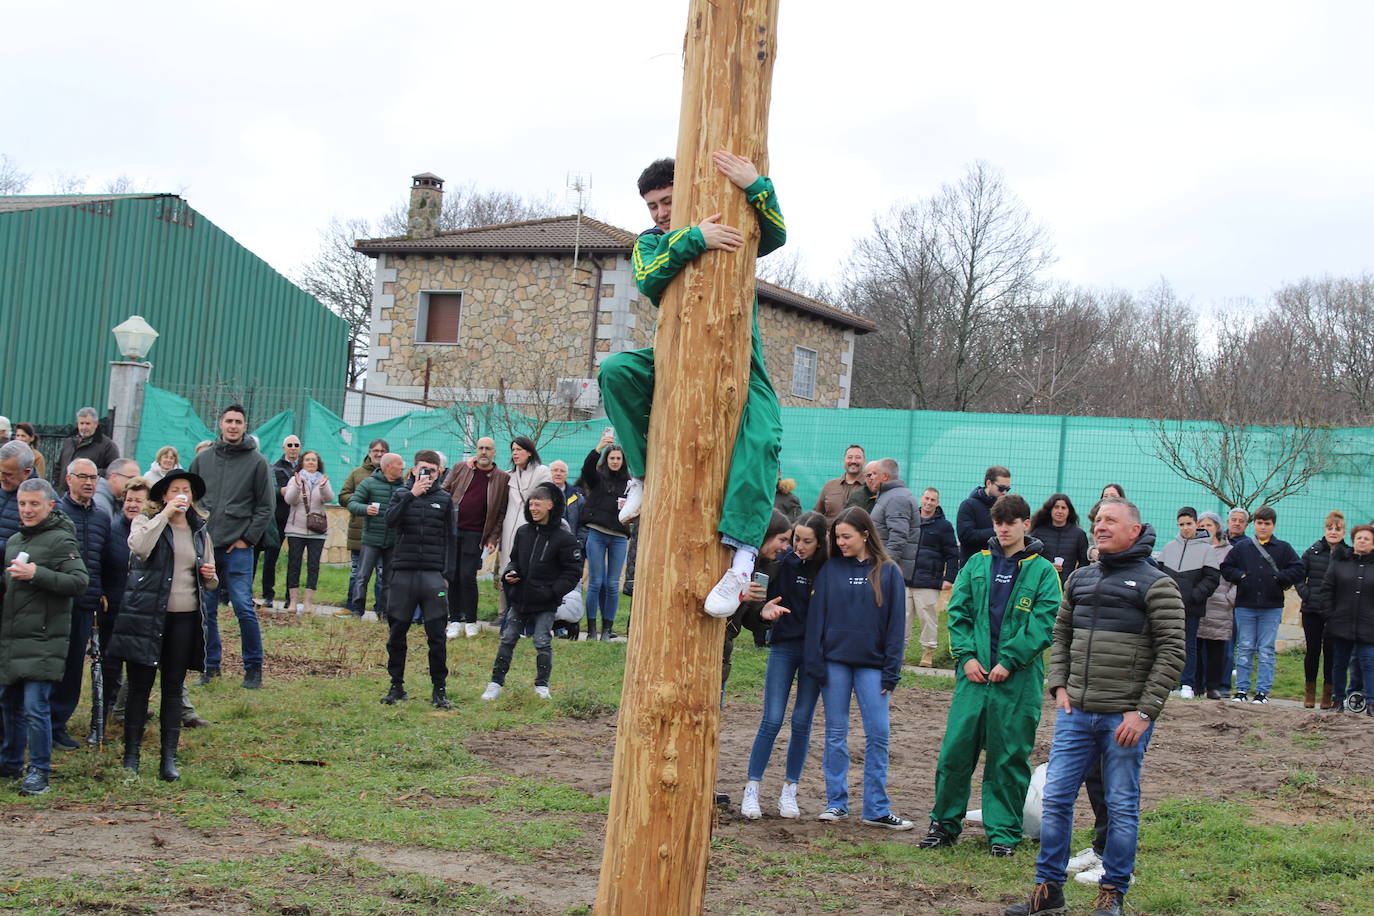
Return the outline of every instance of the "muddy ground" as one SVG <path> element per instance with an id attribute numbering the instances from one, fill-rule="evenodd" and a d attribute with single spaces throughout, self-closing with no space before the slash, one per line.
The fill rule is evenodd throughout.
<path id="1" fill-rule="evenodd" d="M 369 858 L 390 871 L 414 871 L 521 897 L 526 906 L 502 907 L 502 913 L 559 913 L 594 900 L 603 818 L 583 817 L 587 837 L 582 849 L 562 848 L 530 861 L 514 862 L 491 855 L 356 843 L 279 834 L 246 822 L 233 829 L 210 832 L 190 828 L 155 810 L 57 804 L 49 809 L 14 806 L 0 814 L 0 873 L 11 880 L 21 876 L 104 875 L 153 865 L 267 855 L 309 844 L 333 855 Z M 1273 823 L 1303 823 L 1329 813 L 1374 818 L 1374 755 L 1369 754 L 1374 728 L 1366 717 L 1324 715 L 1299 708 L 1196 701 L 1171 701 L 1150 745 L 1143 781 L 1144 808 L 1176 796 L 1242 800 Z M 721 814 L 715 836 L 722 842 L 712 858 L 707 913 L 789 913 L 821 911 L 841 901 L 843 912 L 858 914 L 931 912 L 978 913 L 1000 912 L 1000 906 L 978 901 L 977 885 L 918 886 L 902 875 L 826 873 L 809 880 L 813 899 L 774 898 L 775 883 L 742 867 L 752 855 L 805 853 L 834 838 L 916 844 L 922 831 L 882 835 L 851 820 L 833 826 L 813 820 L 823 805 L 819 769 L 823 715 L 818 709 L 810 758 L 799 795 L 805 817 L 791 822 L 775 815 L 787 731 L 784 727 L 763 791 L 765 817 L 752 823 L 729 811 Z M 548 727 L 474 736 L 467 747 L 494 766 L 509 773 L 550 779 L 593 795 L 608 795 L 615 734 L 614 716 L 587 720 L 561 720 Z M 922 824 L 930 802 L 937 753 L 950 697 L 947 691 L 910 688 L 893 694 L 889 790 L 895 811 Z M 738 800 L 759 711 L 757 700 L 733 697 L 723 715 L 720 789 Z M 183 914 L 248 912 L 244 904 L 221 900 L 182 901 L 161 910 Z M 855 751 L 851 806 L 859 809 L 861 729 L 856 719 L 850 730 Z M 1298 771 L 1314 775 L 1301 795 L 1279 798 L 1279 788 Z M 1046 760 L 1051 728 L 1042 723 L 1032 763 Z M 1087 802 L 1080 802 L 1080 819 L 1087 819 Z M 977 843 L 976 828 L 965 836 Z"/>

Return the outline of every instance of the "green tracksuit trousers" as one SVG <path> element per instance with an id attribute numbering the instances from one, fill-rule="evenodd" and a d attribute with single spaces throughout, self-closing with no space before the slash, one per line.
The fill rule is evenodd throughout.
<path id="1" fill-rule="evenodd" d="M 735 440 L 718 529 L 719 533 L 741 544 L 760 547 L 772 515 L 778 470 L 782 430 L 779 402 L 765 367 L 756 314 L 752 333 L 750 373 L 746 399 Z M 616 436 L 623 449 L 629 474 L 641 478 L 645 475 L 649 421 L 655 382 L 654 349 L 648 348 L 612 354 L 603 361 L 599 371 L 599 382 L 607 417 L 616 430 Z M 670 473 L 695 473 L 691 467 L 666 471 Z"/>
<path id="2" fill-rule="evenodd" d="M 975 684 L 960 676 L 956 685 L 936 772 L 935 799 L 929 818 L 938 823 L 953 837 L 961 833 L 963 817 L 967 812 L 971 780 L 980 752 L 986 752 L 982 789 L 982 818 L 989 842 L 1015 846 L 1022 838 L 1023 811 L 1031 774 L 1029 756 L 1033 748 L 1041 709 L 1041 672 L 1038 665 L 1015 673 L 1003 683 Z"/>

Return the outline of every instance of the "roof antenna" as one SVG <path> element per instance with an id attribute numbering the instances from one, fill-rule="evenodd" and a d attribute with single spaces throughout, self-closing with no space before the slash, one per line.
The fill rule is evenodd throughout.
<path id="1" fill-rule="evenodd" d="M 580 235 L 581 223 L 585 207 L 592 185 L 592 178 L 590 173 L 582 172 L 568 172 L 566 179 L 566 195 L 568 200 L 575 205 L 577 217 L 575 225 L 573 271 L 574 277 L 577 271 L 580 252 Z"/>

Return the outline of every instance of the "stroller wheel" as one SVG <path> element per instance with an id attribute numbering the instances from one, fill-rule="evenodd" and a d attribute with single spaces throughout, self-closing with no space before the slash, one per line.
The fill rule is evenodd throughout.
<path id="1" fill-rule="evenodd" d="M 1346 697 L 1345 706 L 1348 711 L 1355 713 L 1365 712 L 1367 701 L 1365 694 L 1360 691 L 1353 691 Z"/>

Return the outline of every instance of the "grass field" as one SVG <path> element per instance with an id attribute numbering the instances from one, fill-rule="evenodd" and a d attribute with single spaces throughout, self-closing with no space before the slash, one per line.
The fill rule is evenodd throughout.
<path id="1" fill-rule="evenodd" d="M 382 630 L 377 623 L 264 616 L 268 664 L 264 690 L 243 691 L 232 673 L 192 696 L 213 727 L 183 732 L 182 782 L 166 785 L 155 780 L 155 727 L 151 726 L 143 777 L 126 779 L 113 746 L 59 754 L 52 794 L 24 800 L 5 786 L 6 824 L 0 832 L 1 909 L 29 913 L 588 913 L 599 865 L 607 797 L 560 775 L 580 765 L 609 774 L 610 760 L 590 748 L 606 746 L 621 687 L 625 644 L 557 644 L 553 702 L 514 685 L 495 703 L 477 702 L 496 648 L 493 637 L 449 642 L 451 712 L 428 707 L 422 639 L 412 631 L 410 701 L 391 708 L 377 703 L 386 687 Z M 1196 781 L 1180 780 L 1142 814 L 1140 883 L 1127 900 L 1134 912 L 1157 914 L 1369 913 L 1374 895 L 1374 784 L 1369 765 L 1322 769 L 1308 759 L 1351 737 L 1355 724 L 1341 722 L 1345 730 L 1248 724 L 1234 747 L 1264 749 L 1278 765 L 1273 789 L 1225 791 L 1228 774 L 1199 759 Z M 972 840 L 937 855 L 915 848 L 916 834 L 892 835 L 806 823 L 723 818 L 714 840 L 708 913 L 995 913 L 1029 887 L 1034 846 L 1008 861 L 993 860 Z M 753 735 L 766 653 L 747 644 L 747 633 L 735 654 L 726 722 Z M 477 738 L 550 760 L 532 768 L 468 747 Z M 1275 695 L 1297 696 L 1301 686 L 1300 657 L 1281 656 Z M 348 569 L 326 568 L 318 595 L 322 603 L 341 603 Z M 946 678 L 907 677 L 906 696 L 937 698 L 952 685 Z M 528 681 L 533 653 L 522 643 L 508 684 Z M 227 648 L 238 645 L 235 619 L 226 612 L 220 622 Z M 1086 908 L 1093 890 L 1071 884 L 1070 903 Z M 938 728 L 926 735 L 929 755 L 938 748 Z M 483 588 L 484 613 L 494 615 L 490 593 Z"/>

